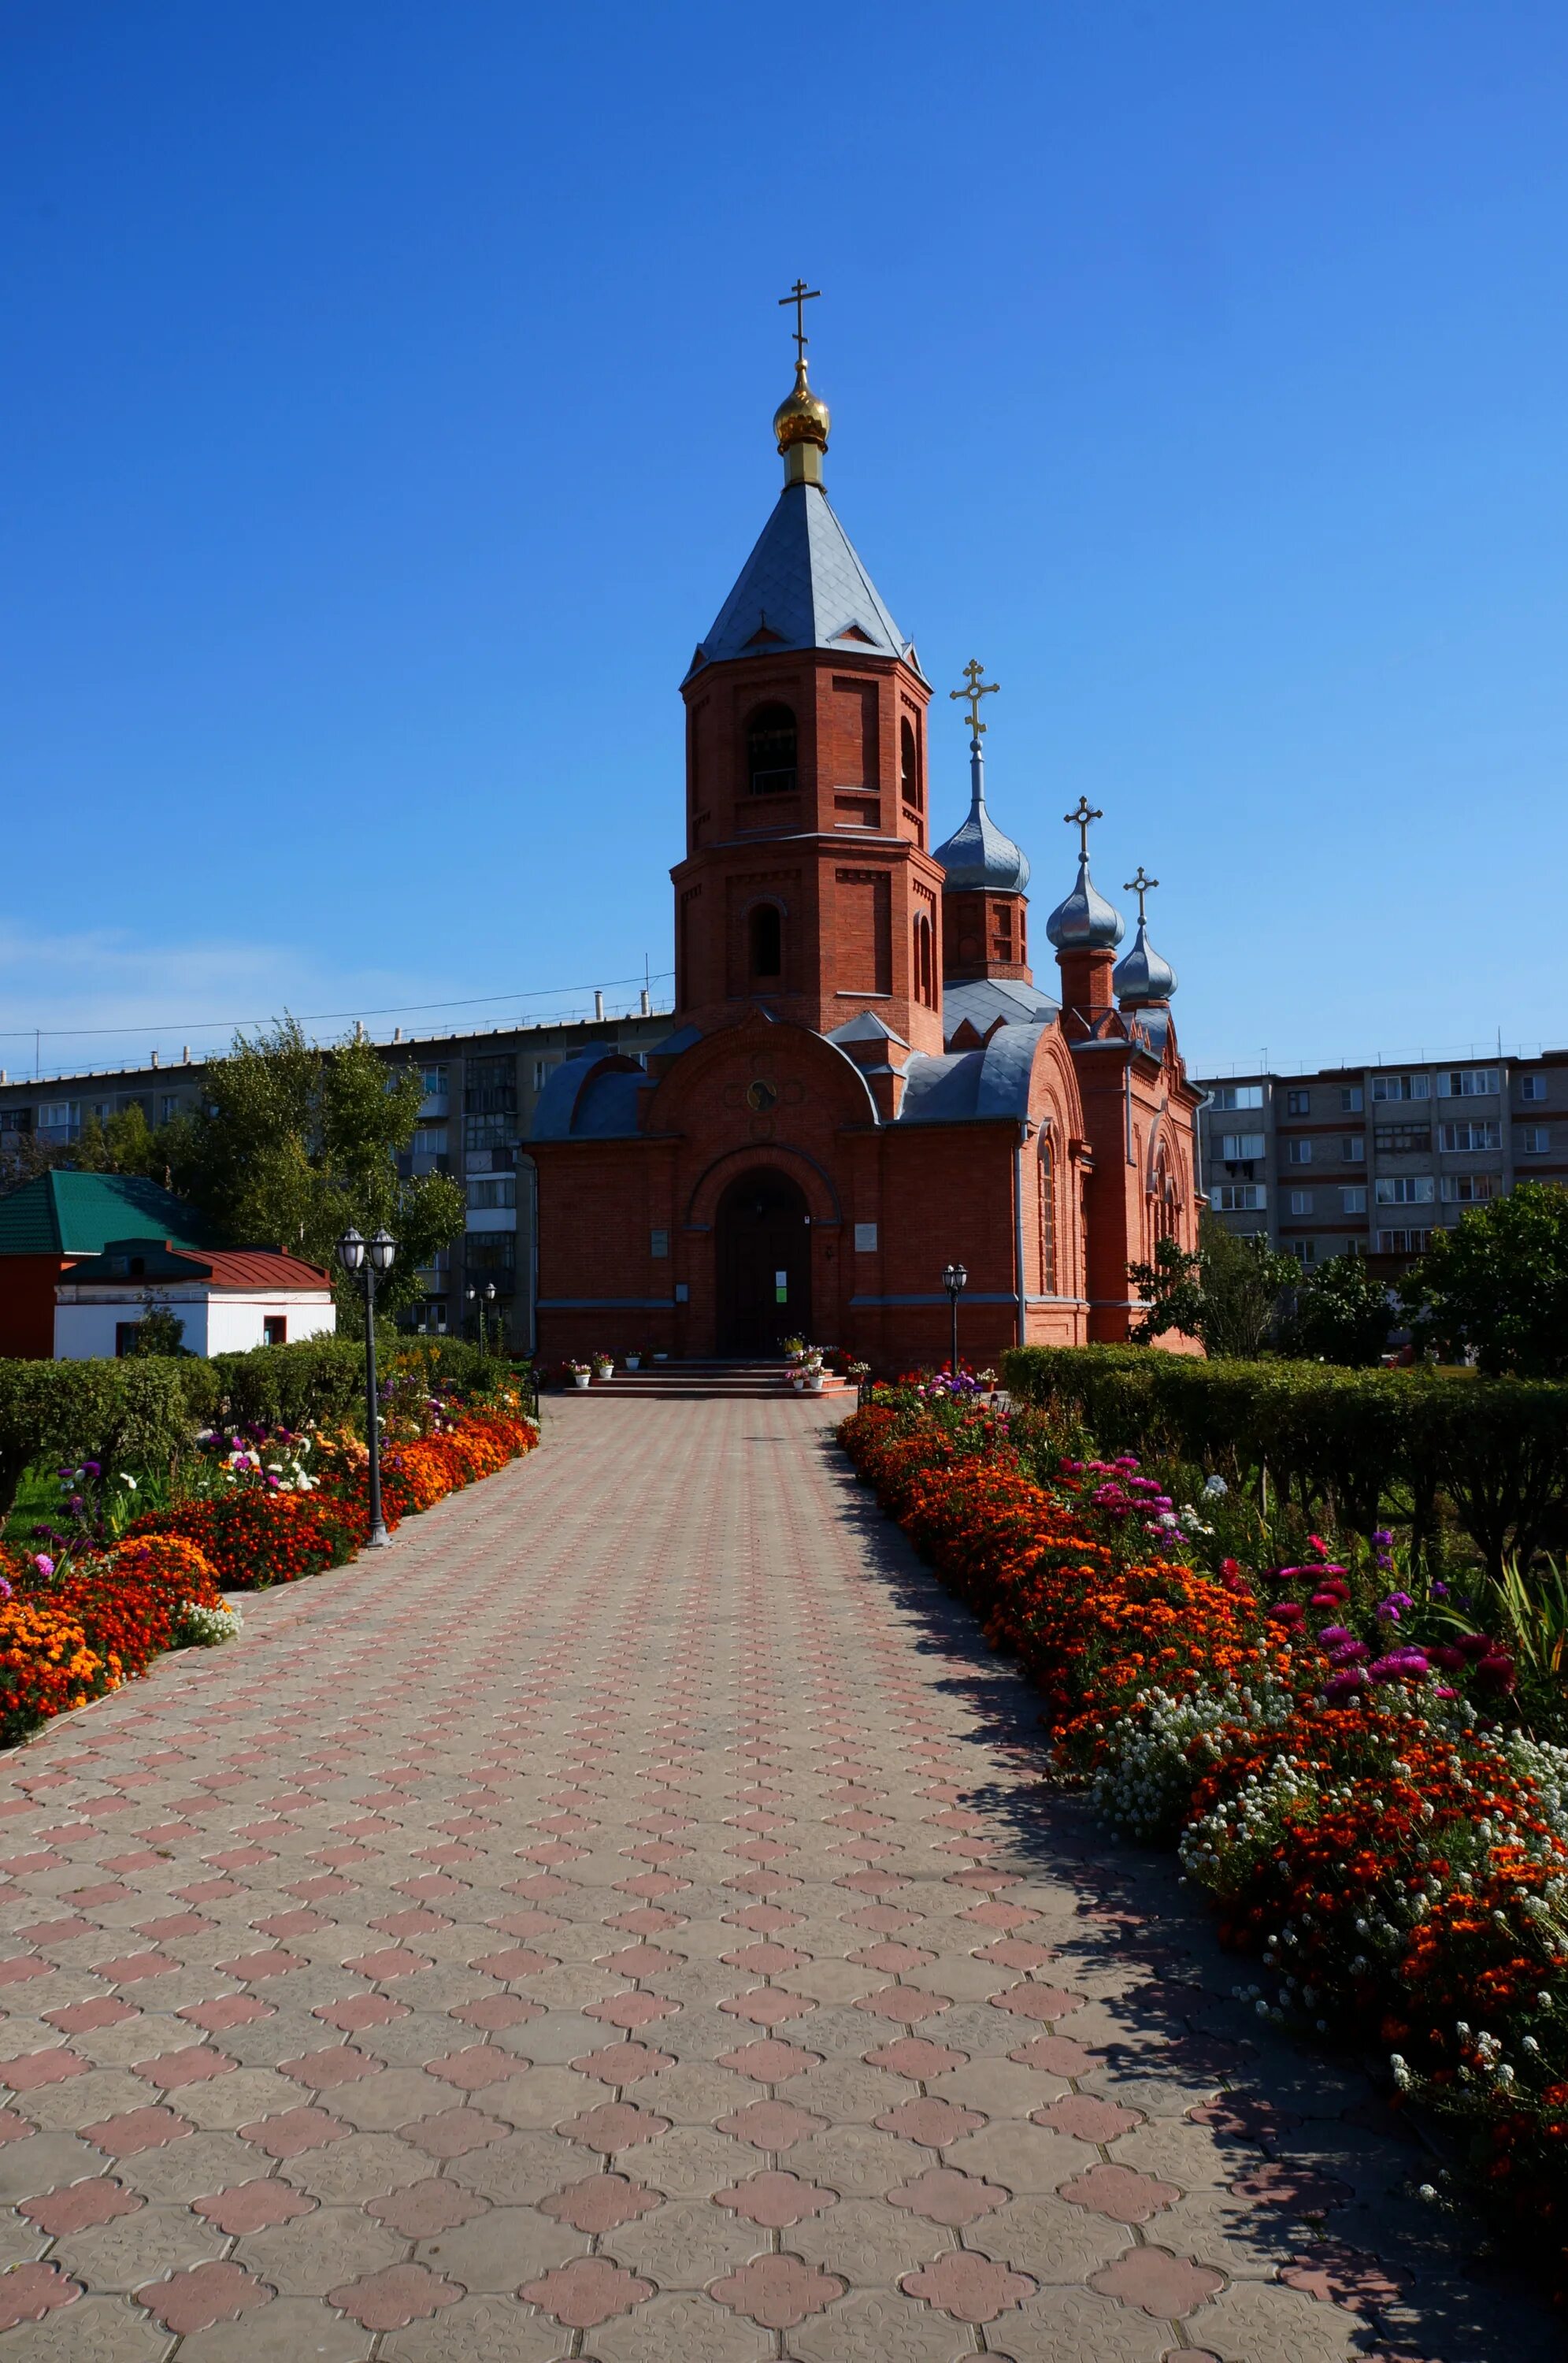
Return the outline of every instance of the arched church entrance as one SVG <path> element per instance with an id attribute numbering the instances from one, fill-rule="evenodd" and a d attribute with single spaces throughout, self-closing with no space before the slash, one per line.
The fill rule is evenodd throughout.
<path id="1" fill-rule="evenodd" d="M 807 1203 L 800 1187 L 786 1174 L 773 1168 L 758 1168 L 738 1176 L 723 1193 L 715 1220 L 718 1350 L 724 1355 L 776 1354 L 784 1336 L 810 1337 L 810 1222 Z"/>

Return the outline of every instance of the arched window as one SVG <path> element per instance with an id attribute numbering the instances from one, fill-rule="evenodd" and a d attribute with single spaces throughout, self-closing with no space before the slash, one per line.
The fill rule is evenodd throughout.
<path id="1" fill-rule="evenodd" d="M 748 967 L 751 979 L 756 982 L 778 982 L 783 976 L 782 915 L 778 906 L 772 903 L 760 903 L 753 907 L 748 916 Z"/>
<path id="2" fill-rule="evenodd" d="M 929 917 L 920 913 L 913 921 L 912 979 L 914 997 L 922 1005 L 932 1009 L 935 1005 L 933 947 L 933 932 Z"/>
<path id="3" fill-rule="evenodd" d="M 746 738 L 748 791 L 753 794 L 779 794 L 793 792 L 797 785 L 797 727 L 794 713 L 786 705 L 775 703 L 757 709 L 748 721 Z"/>
<path id="4" fill-rule="evenodd" d="M 1041 1292 L 1052 1296 L 1058 1293 L 1057 1276 L 1055 1160 L 1050 1135 L 1043 1130 L 1039 1148 L 1039 1252 Z"/>
<path id="5" fill-rule="evenodd" d="M 913 725 L 907 717 L 900 722 L 900 781 L 902 802 L 916 812 L 923 810 L 917 739 Z"/>

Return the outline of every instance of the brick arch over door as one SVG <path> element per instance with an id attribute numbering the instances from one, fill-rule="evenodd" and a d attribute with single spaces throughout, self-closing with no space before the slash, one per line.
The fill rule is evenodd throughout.
<path id="1" fill-rule="evenodd" d="M 698 1177 L 690 1193 L 685 1216 L 687 1228 L 706 1229 L 712 1227 L 721 1197 L 731 1181 L 754 1168 L 771 1168 L 785 1174 L 801 1188 L 812 1223 L 840 1224 L 842 1217 L 840 1204 L 833 1180 L 817 1159 L 802 1150 L 777 1142 L 749 1142 L 723 1153 Z"/>

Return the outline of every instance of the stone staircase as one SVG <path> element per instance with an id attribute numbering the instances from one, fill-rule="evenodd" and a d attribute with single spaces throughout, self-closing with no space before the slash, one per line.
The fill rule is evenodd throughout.
<path id="1" fill-rule="evenodd" d="M 610 1381 L 592 1380 L 587 1390 L 570 1390 L 576 1395 L 622 1399 L 635 1396 L 669 1400 L 707 1400 L 730 1397 L 771 1398 L 794 1394 L 789 1380 L 790 1365 L 781 1358 L 756 1360 L 713 1358 L 645 1363 L 635 1372 L 618 1367 Z M 856 1392 L 851 1380 L 825 1373 L 822 1398 L 801 1396 L 802 1401 L 851 1398 Z"/>

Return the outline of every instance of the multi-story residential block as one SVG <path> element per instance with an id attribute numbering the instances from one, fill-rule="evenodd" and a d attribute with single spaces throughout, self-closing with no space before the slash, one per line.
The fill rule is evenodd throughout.
<path id="1" fill-rule="evenodd" d="M 410 1323 L 434 1332 L 476 1335 L 481 1299 L 489 1334 L 500 1333 L 515 1351 L 533 1348 L 536 1255 L 534 1167 L 526 1148 L 536 1105 L 554 1069 L 590 1048 L 640 1059 L 671 1032 L 669 1014 L 652 1010 L 646 993 L 638 1014 L 473 1033 L 394 1040 L 376 1046 L 390 1065 L 417 1067 L 425 1087 L 420 1119 L 403 1165 L 409 1175 L 446 1171 L 463 1181 L 468 1210 L 465 1232 L 424 1276 L 426 1297 Z M 201 1104 L 205 1069 L 187 1054 L 181 1063 L 61 1076 L 28 1082 L 0 1076 L 0 1147 L 13 1147 L 23 1135 L 67 1153 L 91 1118 L 102 1124 L 137 1102 L 152 1127 Z"/>
<path id="2" fill-rule="evenodd" d="M 1332 1069 L 1290 1077 L 1266 1072 L 1200 1082 L 1206 1098 L 1198 1116 L 1203 1182 L 1212 1210 L 1238 1233 L 1261 1233 L 1309 1266 L 1349 1251 L 1407 1262 L 1425 1250 L 1433 1229 L 1457 1222 L 1466 1208 L 1508 1193 L 1522 1177 L 1568 1181 L 1568 1048 L 1540 1054 Z"/>

